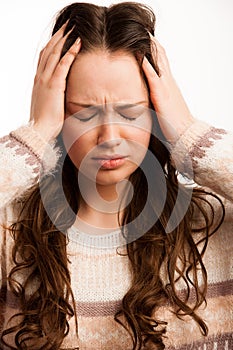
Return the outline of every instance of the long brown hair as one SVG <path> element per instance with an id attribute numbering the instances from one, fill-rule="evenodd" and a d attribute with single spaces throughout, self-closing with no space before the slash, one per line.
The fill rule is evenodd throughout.
<path id="1" fill-rule="evenodd" d="M 177 172 L 170 159 L 170 154 L 163 140 L 163 135 L 156 133 L 160 137 L 151 136 L 149 150 L 153 153 L 163 169 L 167 192 L 164 208 L 153 226 L 144 234 L 127 245 L 127 252 L 132 268 L 132 284 L 122 301 L 121 308 L 115 316 L 115 320 L 130 331 L 133 343 L 132 349 L 153 348 L 164 349 L 163 337 L 167 326 L 166 320 L 156 319 L 156 310 L 165 303 L 171 303 L 177 316 L 190 315 L 198 324 L 202 333 L 207 335 L 207 326 L 195 311 L 205 301 L 207 286 L 207 273 L 202 260 L 211 234 L 217 230 L 223 219 L 216 223 L 214 219 L 214 208 L 207 199 L 208 193 L 201 189 L 194 188 L 190 202 L 185 215 L 171 232 L 167 233 L 166 227 L 172 212 L 176 206 L 176 201 L 180 188 L 184 201 L 186 196 L 185 186 L 178 182 Z M 5 346 L 4 337 L 14 332 L 17 349 L 58 349 L 69 330 L 68 318 L 76 316 L 66 250 L 67 240 L 63 233 L 73 224 L 79 207 L 79 195 L 76 169 L 67 155 L 63 163 L 62 156 L 53 175 L 45 175 L 39 184 L 34 185 L 25 200 L 17 222 L 10 228 L 15 240 L 12 256 L 15 265 L 9 275 L 9 284 L 11 289 L 18 298 L 22 312 L 14 318 L 20 317 L 18 324 L 3 331 L 1 339 Z M 138 3 L 125 2 L 105 7 L 84 3 L 74 3 L 64 8 L 59 14 L 54 25 L 53 34 L 68 20 L 65 33 L 72 29 L 63 47 L 62 55 L 64 55 L 77 38 L 81 36 L 83 52 L 101 48 L 110 52 L 122 50 L 135 56 L 140 67 L 145 55 L 159 74 L 159 68 L 152 58 L 149 32 L 154 35 L 155 15 L 149 7 Z M 134 230 L 142 230 L 148 218 L 156 214 L 160 199 L 160 178 L 154 174 L 154 188 L 149 194 L 146 176 L 140 167 L 131 175 L 130 180 L 134 186 L 134 194 L 131 202 L 125 210 L 122 225 L 132 222 L 142 210 L 148 195 L 150 199 L 147 213 Z M 176 285 L 182 279 L 186 286 L 185 296 L 179 296 Z M 47 213 L 44 206 L 44 201 L 52 207 L 56 198 L 56 203 L 52 216 Z M 67 199 L 65 204 L 60 195 L 61 191 L 60 178 L 61 172 L 63 189 Z M 202 217 L 202 226 L 193 221 L 195 212 Z M 23 271 L 27 272 L 24 282 L 17 279 L 17 274 Z M 194 289 L 195 299 L 190 305 L 190 289 Z M 56 143 L 65 152 L 60 134 Z M 33 293 L 27 292 L 34 283 L 37 287 Z M 161 275 L 162 266 L 165 272 L 165 283 Z M 148 167 L 148 156 L 146 155 L 143 164 Z M 47 198 L 40 199 L 42 189 Z M 202 283 L 197 279 L 201 272 Z M 74 187 L 78 191 L 74 197 Z M 160 129 L 156 122 L 156 130 Z M 220 206 L 224 209 L 219 199 Z"/>

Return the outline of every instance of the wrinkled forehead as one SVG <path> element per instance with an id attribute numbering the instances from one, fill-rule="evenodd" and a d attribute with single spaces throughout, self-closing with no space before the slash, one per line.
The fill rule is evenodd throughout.
<path id="1" fill-rule="evenodd" d="M 67 81 L 67 87 L 66 94 L 68 98 L 75 99 L 79 98 L 83 104 L 95 104 L 99 105 L 105 103 L 119 103 L 123 102 L 132 103 L 143 100 L 148 100 L 148 93 L 145 82 L 142 76 L 139 65 L 135 57 L 131 54 L 121 51 L 112 53 L 102 50 L 96 50 L 79 54 L 72 66 Z"/>

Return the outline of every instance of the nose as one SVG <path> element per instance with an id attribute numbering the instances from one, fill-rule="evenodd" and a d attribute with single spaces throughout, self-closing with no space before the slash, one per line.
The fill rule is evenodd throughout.
<path id="1" fill-rule="evenodd" d="M 121 139 L 120 134 L 119 125 L 108 120 L 99 126 L 98 135 L 98 145 L 105 148 L 113 148 L 117 146 L 121 143 Z"/>

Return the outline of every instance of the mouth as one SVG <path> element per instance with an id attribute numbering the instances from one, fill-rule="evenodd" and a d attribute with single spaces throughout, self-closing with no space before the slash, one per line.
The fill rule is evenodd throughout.
<path id="1" fill-rule="evenodd" d="M 119 155 L 111 155 L 113 156 L 107 155 L 102 155 L 100 156 L 92 158 L 100 165 L 100 168 L 107 169 L 114 169 L 119 167 L 125 163 L 127 156 Z"/>
<path id="2" fill-rule="evenodd" d="M 128 157 L 120 154 L 115 154 L 113 155 L 98 155 L 97 157 L 93 157 L 93 159 L 98 160 L 109 160 L 120 159 Z"/>

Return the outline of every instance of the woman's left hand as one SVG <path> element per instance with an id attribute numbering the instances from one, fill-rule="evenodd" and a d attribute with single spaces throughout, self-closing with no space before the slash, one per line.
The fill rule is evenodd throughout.
<path id="1" fill-rule="evenodd" d="M 174 144 L 185 131 L 195 120 L 191 114 L 187 105 L 172 75 L 166 53 L 164 49 L 155 38 L 151 34 L 152 55 L 155 63 L 157 62 L 159 69 L 159 76 L 149 62 L 145 56 L 144 58 L 142 66 L 149 84 L 150 92 L 150 98 L 156 112 L 161 129 L 165 137 L 170 143 Z"/>

